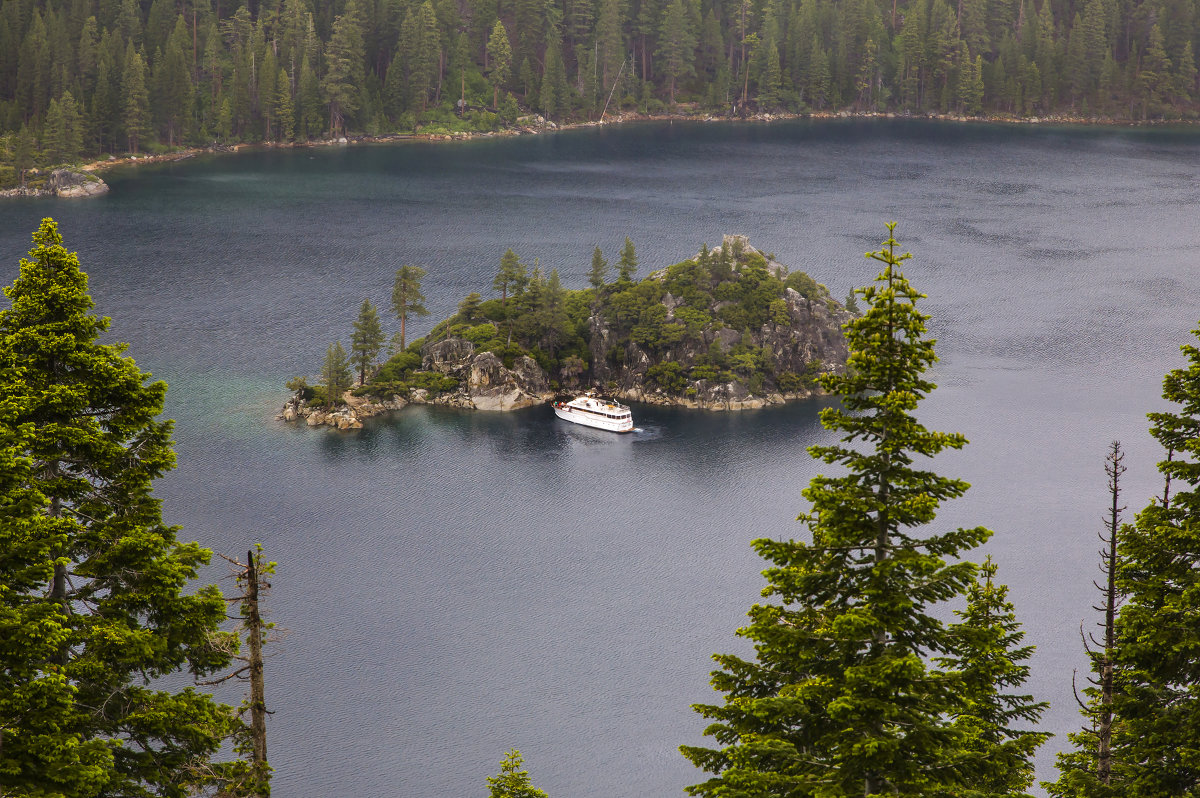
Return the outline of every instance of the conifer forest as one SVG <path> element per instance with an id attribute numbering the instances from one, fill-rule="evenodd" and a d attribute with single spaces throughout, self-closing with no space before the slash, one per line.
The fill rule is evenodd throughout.
<path id="1" fill-rule="evenodd" d="M 241 142 L 297 142 L 343 135 L 379 135 L 423 129 L 492 130 L 535 112 L 557 122 L 592 120 L 621 111 L 651 113 L 894 112 L 1122 120 L 1191 119 L 1195 114 L 1199 17 L 1194 0 L 774 0 L 132 0 L 7 0 L 0 7 L 0 132 L 5 184 L 31 166 L 73 162 L 84 156 Z"/>

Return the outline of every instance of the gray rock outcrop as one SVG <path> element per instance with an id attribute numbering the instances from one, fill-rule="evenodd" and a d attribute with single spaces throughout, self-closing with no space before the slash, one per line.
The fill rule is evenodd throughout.
<path id="1" fill-rule="evenodd" d="M 489 411 L 509 411 L 543 403 L 553 397 L 547 374 L 528 356 L 517 357 L 511 369 L 505 367 L 500 358 L 490 351 L 478 352 L 471 342 L 456 338 L 450 338 L 428 345 L 422 349 L 422 369 L 436 372 L 458 379 L 460 389 L 434 398 L 433 403 Z M 428 401 L 414 396 L 413 401 Z"/>

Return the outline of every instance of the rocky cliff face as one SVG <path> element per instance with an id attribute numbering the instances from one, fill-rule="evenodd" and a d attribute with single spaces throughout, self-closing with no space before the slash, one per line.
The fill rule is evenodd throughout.
<path id="1" fill-rule="evenodd" d="M 652 385 L 646 377 L 654 363 L 675 362 L 687 373 L 715 346 L 725 353 L 746 342 L 738 331 L 718 325 L 708 325 L 699 338 L 690 338 L 653 356 L 633 342 L 624 345 L 619 365 L 611 357 L 617 337 L 603 314 L 593 314 L 589 321 L 593 387 L 632 401 L 712 409 L 752 409 L 813 395 L 816 386 L 784 386 L 765 384 L 756 395 L 742 380 L 689 380 L 682 391 L 672 395 Z M 818 299 L 808 299 L 792 288 L 785 288 L 786 320 L 778 318 L 750 332 L 750 347 L 768 350 L 776 373 L 813 376 L 821 372 L 843 373 L 849 352 L 841 327 L 855 316 L 823 292 Z M 712 253 L 719 254 L 722 247 L 735 246 L 745 254 L 760 253 L 742 236 L 727 236 Z M 680 300 L 667 292 L 663 298 L 667 319 L 673 319 Z M 786 268 L 764 255 L 768 270 L 779 277 L 786 273 Z M 720 302 L 711 309 L 720 310 Z"/>
<path id="2" fill-rule="evenodd" d="M 456 378 L 460 382 L 458 391 L 442 394 L 431 401 L 438 404 L 492 411 L 514 410 L 546 402 L 553 397 L 547 374 L 531 358 L 524 356 L 517 358 L 510 369 L 491 351 L 476 352 L 475 344 L 459 338 L 449 338 L 423 347 L 422 368 Z"/>
<path id="3" fill-rule="evenodd" d="M 719 382 L 706 379 L 688 381 L 682 395 L 670 395 L 647 384 L 647 374 L 654 360 L 635 343 L 626 344 L 622 366 L 613 366 L 608 359 L 614 337 L 607 320 L 595 314 L 590 320 L 594 387 L 611 392 L 626 400 L 711 409 L 752 409 L 813 395 L 812 387 L 788 391 L 777 388 L 754 395 L 742 381 Z M 854 317 L 840 305 L 833 309 L 825 303 L 808 300 L 789 287 L 785 293 L 789 323 L 769 323 L 751 332 L 753 346 L 770 350 L 778 371 L 802 375 L 815 369 L 840 373 L 844 371 L 849 351 L 840 327 Z M 688 371 L 715 344 L 727 352 L 742 341 L 742 335 L 729 328 L 704 330 L 702 339 L 679 344 L 664 353 L 659 362 L 675 362 Z M 671 312 L 669 293 L 667 297 L 668 319 Z"/>

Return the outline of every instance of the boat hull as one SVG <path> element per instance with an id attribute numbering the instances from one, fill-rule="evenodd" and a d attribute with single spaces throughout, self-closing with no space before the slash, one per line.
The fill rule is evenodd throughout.
<path id="1" fill-rule="evenodd" d="M 628 417 L 623 419 L 611 419 L 597 416 L 573 408 L 568 405 L 554 405 L 555 416 L 563 420 L 585 426 L 612 432 L 623 433 L 632 432 L 634 428 L 632 418 Z"/>

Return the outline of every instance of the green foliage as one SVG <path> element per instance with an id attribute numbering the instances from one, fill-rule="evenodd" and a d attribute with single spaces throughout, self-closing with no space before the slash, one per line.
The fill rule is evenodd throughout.
<path id="1" fill-rule="evenodd" d="M 1167 481 L 1162 495 L 1137 514 L 1134 525 L 1123 528 L 1116 585 L 1125 598 L 1117 620 L 1116 669 L 1113 701 L 1114 723 L 1114 758 L 1122 768 L 1125 789 L 1134 796 L 1196 795 L 1200 790 L 1200 762 L 1195 755 L 1195 742 L 1200 739 L 1200 627 L 1194 621 L 1200 614 L 1200 349 L 1192 343 L 1181 347 L 1187 363 L 1164 376 L 1163 397 L 1172 408 L 1148 414 L 1151 434 L 1167 455 L 1157 466 Z M 1200 339 L 1200 328 L 1192 333 Z"/>
<path id="2" fill-rule="evenodd" d="M 391 300 L 393 312 L 401 322 L 401 328 L 399 336 L 399 349 L 405 349 L 406 323 L 409 315 L 426 316 L 430 313 L 424 306 L 425 298 L 421 290 L 421 282 L 427 271 L 419 266 L 403 265 L 396 271 Z"/>
<path id="3" fill-rule="evenodd" d="M 1003 116 L 1058 115 L 1127 119 L 1194 118 L 1197 114 L 1196 62 L 1197 24 L 1192 11 L 1157 6 L 1149 13 L 1138 4 L 1042 4 L 986 3 L 873 5 L 859 0 L 825 4 L 803 1 L 758 4 L 745 15 L 739 3 L 621 2 L 450 6 L 443 2 L 234 3 L 200 0 L 192 4 L 94 2 L 68 12 L 51 0 L 24 0 L 0 18 L 0 135 L 25 130 L 46 166 L 80 155 L 225 141 L 301 140 L 366 132 L 491 130 L 537 108 L 570 121 L 595 118 L 612 93 L 608 114 L 625 106 L 660 113 L 680 99 L 698 103 L 697 111 L 729 113 L 731 99 L 745 110 L 839 110 L 985 113 Z M 31 159 L 8 155 L 12 182 L 19 182 Z M 469 106 L 461 118 L 455 111 L 460 96 Z"/>
<path id="4" fill-rule="evenodd" d="M 618 266 L 619 280 L 623 282 L 629 282 L 637 271 L 638 265 L 638 258 L 636 253 L 636 249 L 632 241 L 626 236 L 620 255 Z"/>
<path id="5" fill-rule="evenodd" d="M 507 752 L 501 763 L 501 772 L 496 776 L 487 778 L 490 798 L 547 798 L 545 792 L 532 786 L 531 779 L 526 771 L 522 768 L 523 760 L 518 750 L 514 749 Z"/>
<path id="6" fill-rule="evenodd" d="M 797 271 L 788 275 L 784 282 L 785 286 L 794 290 L 807 300 L 812 301 L 819 301 L 822 297 L 823 292 L 821 286 L 805 272 Z"/>
<path id="7" fill-rule="evenodd" d="M 754 549 L 769 562 L 763 596 L 772 601 L 750 608 L 750 624 L 738 632 L 756 644 L 754 660 L 719 654 L 712 685 L 727 696 L 723 705 L 696 705 L 696 710 L 712 722 L 705 732 L 716 739 L 719 748 L 681 746 L 682 753 L 713 777 L 686 790 L 700 796 L 775 794 L 837 796 L 900 794 L 966 794 L 990 769 L 964 741 L 954 719 L 972 709 L 958 673 L 936 669 L 930 658 L 947 651 L 985 672 L 960 632 L 947 626 L 936 614 L 940 605 L 966 595 L 974 583 L 974 567 L 959 558 L 991 534 L 982 528 L 927 532 L 941 502 L 962 496 L 968 485 L 915 467 L 914 460 L 966 445 L 962 435 L 929 431 L 913 415 L 921 398 L 936 386 L 922 375 L 936 359 L 915 302 L 919 298 L 898 268 L 910 255 L 896 255 L 894 238 L 889 238 L 881 251 L 867 254 L 885 265 L 875 284 L 861 291 L 870 309 L 845 328 L 851 352 L 848 373 L 822 377 L 824 388 L 841 398 L 841 406 L 822 410 L 822 425 L 842 433 L 841 444 L 811 447 L 812 457 L 845 469 L 843 476 L 815 476 L 803 494 L 812 507 L 798 518 L 811 533 L 811 542 L 756 539 Z"/>
<path id="8" fill-rule="evenodd" d="M 458 313 L 465 321 L 470 322 L 474 321 L 478 316 L 480 307 L 482 303 L 482 296 L 477 292 L 472 292 L 459 303 L 458 308 Z"/>
<path id="9" fill-rule="evenodd" d="M 215 586 L 189 587 L 211 552 L 194 543 L 179 543 L 176 528 L 164 525 L 152 482 L 174 466 L 170 421 L 158 421 L 167 385 L 149 380 L 120 345 L 98 344 L 109 320 L 92 315 L 93 304 L 77 256 L 65 249 L 54 221 L 45 218 L 33 237 L 34 245 L 15 282 L 5 290 L 12 308 L 0 312 L 0 718 L 0 778 L 7 792 L 22 795 L 94 796 L 98 795 L 181 796 L 222 781 L 233 769 L 210 760 L 239 725 L 231 709 L 190 688 L 174 691 L 145 679 L 186 671 L 201 677 L 221 671 L 230 661 L 219 645 L 226 604 Z"/>
<path id="10" fill-rule="evenodd" d="M 591 264 L 591 268 L 588 275 L 589 282 L 593 287 L 598 289 L 604 286 L 607 276 L 608 268 L 608 264 L 602 253 L 600 247 L 596 246 L 593 253 Z"/>
<path id="11" fill-rule="evenodd" d="M 664 362 L 650 367 L 647 372 L 647 379 L 668 394 L 677 395 L 682 393 L 687 384 L 684 378 L 682 368 L 678 362 Z"/>
<path id="12" fill-rule="evenodd" d="M 861 312 L 857 303 L 855 291 L 851 290 L 844 303 L 845 310 L 857 315 Z"/>
<path id="13" fill-rule="evenodd" d="M 313 401 L 318 387 L 309 385 L 306 378 L 301 376 L 297 376 L 287 382 L 285 385 L 289 390 L 297 394 L 303 400 L 307 402 Z"/>
<path id="14" fill-rule="evenodd" d="M 369 300 L 364 299 L 358 318 L 355 322 L 351 339 L 351 348 L 352 364 L 359 369 L 359 383 L 365 383 L 368 371 L 373 368 L 377 357 L 383 349 L 384 335 L 377 310 Z"/>
<path id="15" fill-rule="evenodd" d="M 1025 663 L 1033 654 L 1034 646 L 1020 645 L 1024 636 L 1012 605 L 1007 598 L 1008 586 L 995 583 L 996 566 L 989 556 L 980 567 L 981 581 L 977 579 L 968 587 L 966 609 L 955 611 L 961 621 L 951 627 L 954 656 L 939 659 L 939 665 L 959 672 L 960 694 L 967 706 L 955 717 L 954 725 L 959 734 L 960 757 L 978 771 L 968 789 L 954 793 L 963 798 L 987 798 L 1021 795 L 1033 782 L 1033 753 L 1052 735 L 1016 727 L 1036 724 L 1048 704 L 1034 701 L 1031 695 L 1005 693 L 1007 689 L 1022 686 L 1029 677 L 1029 666 Z"/>
<path id="16" fill-rule="evenodd" d="M 403 380 L 409 372 L 419 369 L 422 361 L 420 354 L 410 351 L 406 351 L 395 354 L 377 371 L 376 378 L 383 381 L 394 381 Z"/>
<path id="17" fill-rule="evenodd" d="M 331 406 L 340 401 L 342 396 L 352 386 L 351 364 L 348 356 L 340 342 L 336 342 L 328 347 L 321 372 L 322 384 L 325 391 L 326 406 Z"/>
<path id="18" fill-rule="evenodd" d="M 498 332 L 496 326 L 490 323 L 487 323 L 470 328 L 461 337 L 478 345 L 481 345 L 496 338 Z"/>
<path id="19" fill-rule="evenodd" d="M 434 395 L 453 392 L 459 387 L 459 381 L 453 377 L 435 372 L 428 372 L 420 371 L 410 374 L 406 384 L 412 389 L 423 389 Z"/>
<path id="20" fill-rule="evenodd" d="M 493 87 L 493 107 L 498 108 L 498 93 L 508 82 L 510 75 L 512 59 L 512 51 L 506 28 L 501 21 L 497 19 L 487 43 L 487 53 L 491 63 L 491 69 L 488 76 L 489 81 Z"/>

